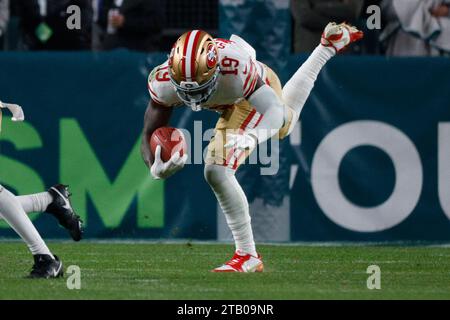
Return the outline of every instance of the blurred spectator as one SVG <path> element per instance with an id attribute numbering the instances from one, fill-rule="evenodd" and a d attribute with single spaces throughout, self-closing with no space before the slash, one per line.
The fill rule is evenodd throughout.
<path id="1" fill-rule="evenodd" d="M 447 55 L 450 51 L 450 0 L 384 0 L 382 3 L 382 15 L 385 20 L 385 27 L 380 37 L 386 46 L 386 54 L 390 56 L 436 56 Z"/>
<path id="2" fill-rule="evenodd" d="M 364 2 L 360 0 L 291 0 L 292 13 L 295 21 L 294 38 L 294 51 L 297 53 L 311 52 L 318 45 L 324 28 L 329 21 L 344 22 L 355 24 L 360 15 L 362 7 Z"/>
<path id="3" fill-rule="evenodd" d="M 102 48 L 102 41 L 104 37 L 104 32 L 102 28 L 99 24 L 100 11 L 102 3 L 105 0 L 92 0 L 93 15 L 92 34 L 92 49 L 96 51 L 101 50 Z"/>
<path id="4" fill-rule="evenodd" d="M 103 40 L 103 50 L 110 50 L 116 48 L 127 48 L 131 50 L 144 51 L 158 51 L 164 19 L 165 12 L 164 7 L 164 1 L 160 0 L 102 0 L 100 6 L 99 23 L 105 32 L 105 36 Z"/>
<path id="5" fill-rule="evenodd" d="M 91 0 L 14 0 L 11 4 L 15 6 L 15 11 L 20 19 L 21 39 L 24 49 L 33 50 L 89 50 L 91 46 L 92 5 Z M 67 19 L 71 16 L 67 12 L 67 8 L 72 5 L 77 5 L 81 10 L 81 30 L 69 30 L 67 27 Z"/>
<path id="6" fill-rule="evenodd" d="M 8 24 L 9 18 L 9 0 L 0 0 L 0 49 L 1 51 L 4 47 L 4 42 L 6 30 Z"/>

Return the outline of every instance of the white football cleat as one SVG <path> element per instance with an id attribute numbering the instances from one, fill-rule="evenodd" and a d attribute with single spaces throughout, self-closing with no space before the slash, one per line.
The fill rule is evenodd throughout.
<path id="1" fill-rule="evenodd" d="M 249 254 L 245 254 L 238 251 L 236 251 L 232 259 L 221 266 L 211 271 L 214 272 L 263 272 L 264 267 L 260 254 L 256 257 Z"/>
<path id="2" fill-rule="evenodd" d="M 322 35 L 321 42 L 322 46 L 331 47 L 335 49 L 337 53 L 342 51 L 352 43 L 362 39 L 364 35 L 362 31 L 358 30 L 357 28 L 346 23 L 337 24 L 334 22 L 330 22 L 326 27 Z"/>

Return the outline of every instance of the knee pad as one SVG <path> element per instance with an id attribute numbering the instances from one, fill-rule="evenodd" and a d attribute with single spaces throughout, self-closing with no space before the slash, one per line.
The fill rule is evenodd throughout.
<path id="1" fill-rule="evenodd" d="M 204 175 L 205 179 L 211 187 L 215 187 L 226 181 L 230 175 L 234 175 L 234 171 L 228 168 L 223 166 L 210 164 L 206 164 L 204 168 Z"/>

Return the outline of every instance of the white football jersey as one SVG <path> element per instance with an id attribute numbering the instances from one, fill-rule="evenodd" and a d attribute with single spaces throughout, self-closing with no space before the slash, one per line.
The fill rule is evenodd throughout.
<path id="1" fill-rule="evenodd" d="M 248 97 L 254 92 L 259 74 L 262 79 L 266 79 L 264 65 L 256 60 L 251 54 L 251 52 L 235 41 L 223 39 L 215 39 L 218 51 L 220 71 L 217 81 L 218 81 L 217 88 L 205 103 L 201 104 L 202 108 L 219 111 L 225 107 L 236 103 Z M 170 81 L 167 60 L 163 64 L 153 69 L 148 78 L 148 87 L 151 98 L 158 104 L 168 106 L 179 106 L 184 104 L 177 94 L 174 87 Z"/>

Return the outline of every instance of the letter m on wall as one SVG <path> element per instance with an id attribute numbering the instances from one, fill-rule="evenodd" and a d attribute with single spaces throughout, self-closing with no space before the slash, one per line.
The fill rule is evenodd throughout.
<path id="1" fill-rule="evenodd" d="M 90 198 L 96 209 L 99 216 L 105 227 L 110 228 L 116 228 L 120 226 L 124 217 L 133 201 L 137 198 L 137 225 L 141 228 L 159 228 L 164 226 L 164 182 L 152 180 L 149 176 L 148 171 L 141 159 L 139 148 L 139 140 L 134 146 L 128 157 L 114 179 L 109 178 L 76 120 L 72 119 L 62 119 L 61 124 L 61 143 L 60 147 L 61 159 L 61 181 L 70 185 L 73 194 L 72 201 L 78 212 L 87 225 L 89 225 L 87 211 L 87 199 Z"/>

